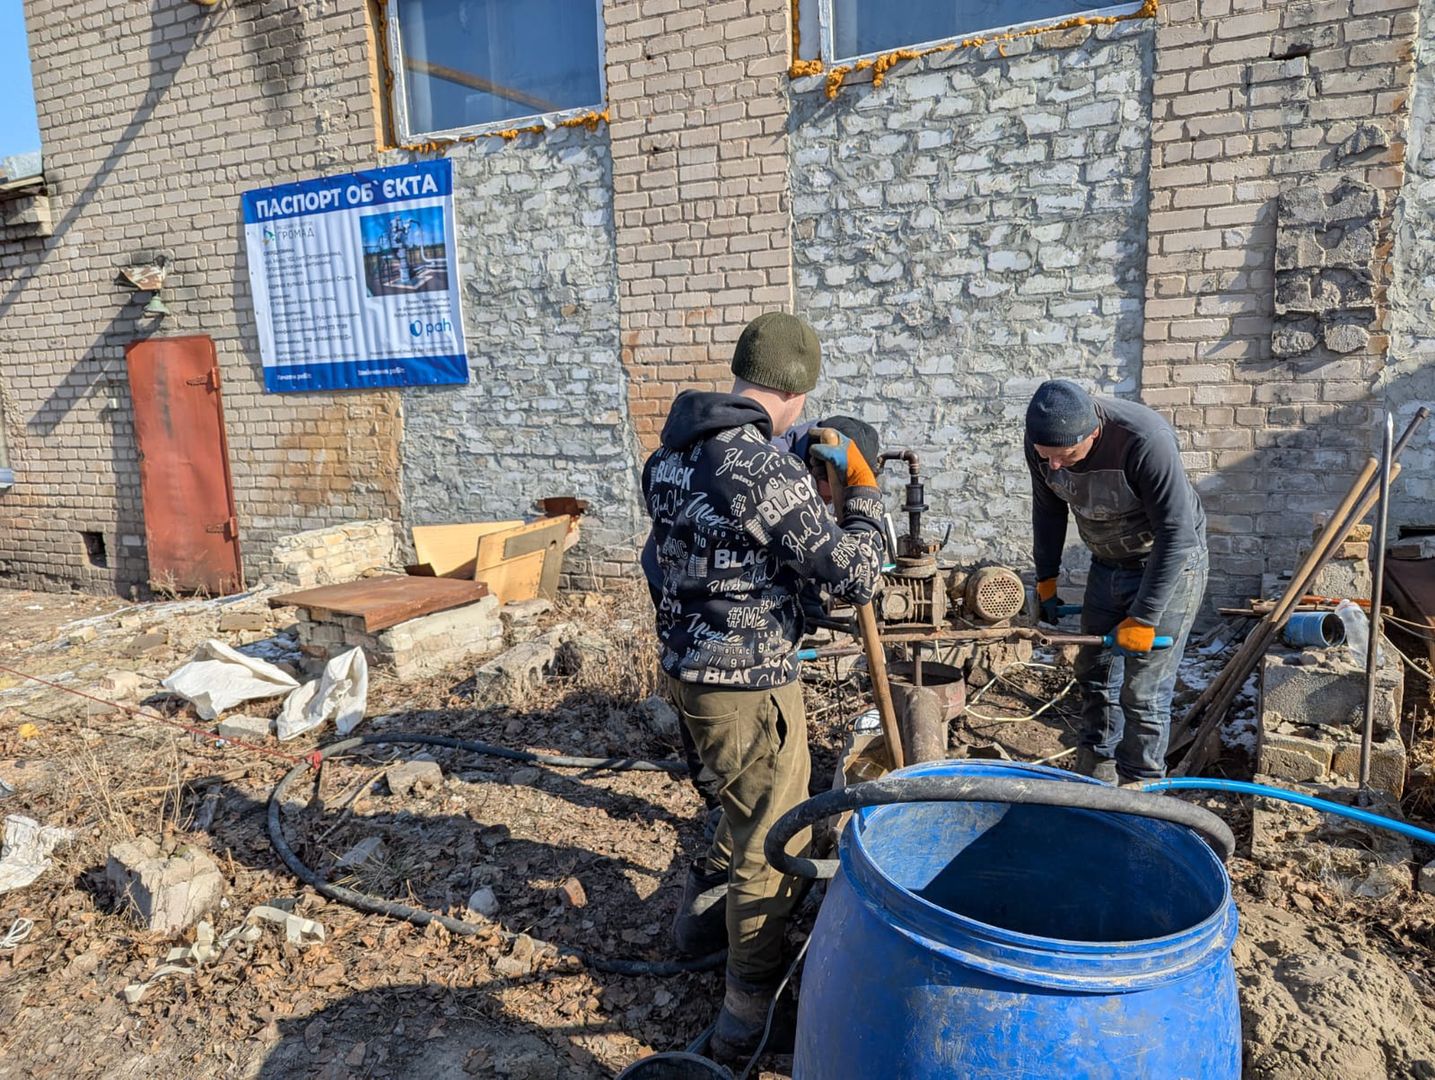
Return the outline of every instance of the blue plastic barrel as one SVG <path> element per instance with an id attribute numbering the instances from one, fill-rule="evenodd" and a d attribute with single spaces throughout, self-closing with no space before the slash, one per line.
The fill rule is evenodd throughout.
<path id="1" fill-rule="evenodd" d="M 1287 643 L 1296 647 L 1314 646 L 1319 647 L 1331 647 L 1343 644 L 1345 640 L 1345 627 L 1340 617 L 1333 612 L 1298 612 L 1291 615 L 1283 631 L 1283 635 Z"/>
<path id="2" fill-rule="evenodd" d="M 1064 808 L 983 803 L 917 803 L 855 811 L 840 839 L 839 863 L 815 925 L 801 983 L 794 1080 L 937 1080 L 941 1078 L 1172 1078 L 1236 1080 L 1240 1075 L 1239 1008 L 1231 954 L 1238 918 L 1224 866 L 1202 840 L 1184 826 L 1125 815 Z M 904 768 L 894 776 L 1005 775 L 1096 782 L 1054 769 L 1006 762 L 940 761 Z"/>

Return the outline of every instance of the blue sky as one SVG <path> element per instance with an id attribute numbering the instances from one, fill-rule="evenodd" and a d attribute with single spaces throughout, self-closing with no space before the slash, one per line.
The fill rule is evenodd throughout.
<path id="1" fill-rule="evenodd" d="M 0 110 L 0 158 L 40 148 L 23 15 L 22 0 L 0 0 L 0 101 L 6 104 Z"/>

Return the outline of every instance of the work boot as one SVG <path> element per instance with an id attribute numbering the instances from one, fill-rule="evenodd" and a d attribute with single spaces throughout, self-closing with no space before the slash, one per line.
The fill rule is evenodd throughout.
<path id="1" fill-rule="evenodd" d="M 1087 776 L 1109 784 L 1116 784 L 1119 779 L 1115 763 L 1112 759 L 1099 757 L 1093 748 L 1084 745 L 1077 748 L 1074 771 L 1081 775 Z"/>
<path id="2" fill-rule="evenodd" d="M 769 1012 L 772 1008 L 779 979 L 763 983 L 751 983 L 727 973 L 724 1000 L 711 1039 L 709 1049 L 714 1060 L 724 1065 L 743 1065 L 757 1049 L 766 1027 Z M 795 1026 L 795 1009 L 779 1005 L 775 1012 L 771 1031 L 763 1052 L 788 1053 L 792 1049 Z"/>
<path id="3" fill-rule="evenodd" d="M 711 874 L 703 873 L 696 864 L 689 868 L 682 897 L 672 927 L 674 945 L 679 953 L 690 956 L 707 956 L 727 948 L 726 907 L 728 876 L 726 872 Z"/>

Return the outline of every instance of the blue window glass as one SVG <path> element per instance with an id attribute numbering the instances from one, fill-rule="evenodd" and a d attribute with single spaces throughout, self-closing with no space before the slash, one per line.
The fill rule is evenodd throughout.
<path id="1" fill-rule="evenodd" d="M 396 9 L 400 55 L 392 60 L 402 71 L 409 135 L 442 131 L 602 104 L 598 8 L 595 0 L 394 0 L 391 11 Z"/>
<path id="2" fill-rule="evenodd" d="M 834 47 L 839 59 L 977 34 L 983 31 L 1037 21 L 1057 20 L 1076 13 L 1106 6 L 1101 0 L 1026 0 L 1018 4 L 996 0 L 831 0 Z"/>

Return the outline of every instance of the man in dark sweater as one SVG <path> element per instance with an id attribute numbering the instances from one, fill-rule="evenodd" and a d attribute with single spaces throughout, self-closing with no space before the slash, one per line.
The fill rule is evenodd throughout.
<path id="1" fill-rule="evenodd" d="M 1075 673 L 1083 695 L 1083 724 L 1076 762 L 1077 771 L 1114 783 L 1163 777 L 1170 730 L 1170 703 L 1183 650 L 1204 594 L 1208 567 L 1204 510 L 1182 467 L 1174 431 L 1156 412 L 1136 402 L 1092 396 L 1071 381 L 1054 380 L 1043 383 L 1031 400 L 1026 417 L 1025 456 L 1032 476 L 1034 551 L 1038 597 L 1044 622 L 1056 622 L 1061 604 L 1056 590 L 1069 512 L 1075 516 L 1080 536 L 1093 555 L 1080 617 L 1082 634 L 1114 635 L 1115 649 L 1084 645 L 1078 653 Z M 1153 650 L 1157 635 L 1173 638 L 1171 649 Z"/>
<path id="2" fill-rule="evenodd" d="M 690 873 L 676 932 L 691 950 L 702 948 L 700 913 L 720 914 L 722 906 L 694 904 L 705 894 L 713 898 L 725 891 L 725 943 L 729 950 L 725 996 L 711 1044 L 716 1055 L 734 1061 L 756 1048 L 783 965 L 782 946 L 786 919 L 799 897 L 799 881 L 774 872 L 763 855 L 764 837 L 777 818 L 807 797 L 810 764 L 796 650 L 803 623 L 798 598 L 806 581 L 822 582 L 836 595 L 860 604 L 871 598 L 879 578 L 883 552 L 880 532 L 881 502 L 872 470 L 850 439 L 810 451 L 836 467 L 849 488 L 842 522 L 834 520 L 804 462 L 768 442 L 797 422 L 820 367 L 820 348 L 811 327 L 793 316 L 772 312 L 749 323 L 737 343 L 732 366 L 735 381 L 731 393 L 684 392 L 674 401 L 657 449 L 643 468 L 643 496 L 653 523 L 650 542 L 657 560 L 655 600 L 662 666 L 683 724 L 707 770 L 718 777 L 722 817 L 708 853 Z"/>

